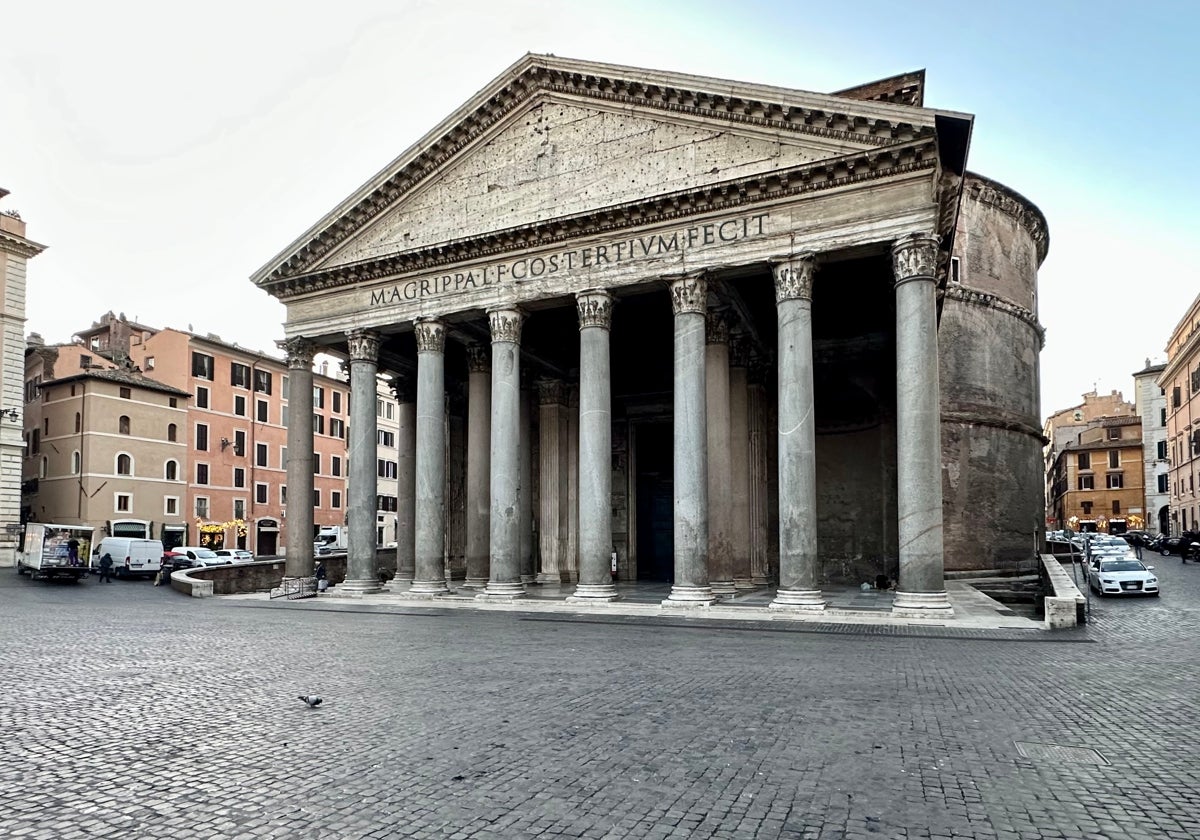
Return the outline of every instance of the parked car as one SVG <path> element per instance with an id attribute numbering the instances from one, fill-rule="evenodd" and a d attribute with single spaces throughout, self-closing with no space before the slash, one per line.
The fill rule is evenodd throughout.
<path id="1" fill-rule="evenodd" d="M 333 549 L 330 544 L 320 541 L 314 541 L 313 548 L 314 556 L 326 556 L 333 553 Z"/>
<path id="2" fill-rule="evenodd" d="M 205 547 L 185 546 L 179 546 L 172 549 L 174 553 L 183 555 L 191 562 L 191 566 L 195 567 L 212 566 L 230 564 L 234 562 L 233 558 L 220 556 L 213 550 Z"/>
<path id="3" fill-rule="evenodd" d="M 244 549 L 217 549 L 215 552 L 218 556 L 231 559 L 235 562 L 246 562 L 254 560 L 254 556 L 252 552 Z"/>
<path id="4" fill-rule="evenodd" d="M 1182 555 L 1192 542 L 1200 542 L 1200 533 L 1189 531 L 1185 531 L 1182 535 L 1172 536 L 1165 536 L 1158 544 L 1158 549 L 1162 555 L 1167 556 L 1167 555 L 1176 554 Z"/>
<path id="5" fill-rule="evenodd" d="M 1101 555 L 1093 558 L 1088 568 L 1088 584 L 1101 595 L 1141 595 L 1158 596 L 1160 592 L 1158 579 L 1153 573 L 1154 566 L 1147 566 L 1135 558 L 1120 558 Z"/>

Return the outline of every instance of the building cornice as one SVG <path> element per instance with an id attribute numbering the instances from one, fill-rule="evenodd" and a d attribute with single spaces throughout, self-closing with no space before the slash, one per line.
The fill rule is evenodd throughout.
<path id="1" fill-rule="evenodd" d="M 990 309 L 1007 314 L 1021 321 L 1031 327 L 1037 335 L 1040 347 L 1045 345 L 1045 330 L 1031 311 L 1001 297 L 959 285 L 947 285 L 943 297 L 964 303 Z"/>
<path id="2" fill-rule="evenodd" d="M 43 252 L 47 247 L 21 236 L 0 229 L 0 250 L 26 258 L 31 258 Z"/>
<path id="3" fill-rule="evenodd" d="M 1048 254 L 1049 236 L 1047 221 L 1038 207 L 1019 193 L 1000 183 L 974 172 L 967 172 L 963 192 L 965 196 L 996 209 L 1011 217 L 1027 231 L 1035 243 L 1039 267 Z"/>
<path id="4" fill-rule="evenodd" d="M 866 150 L 772 172 L 748 176 L 543 221 L 314 272 L 287 276 L 277 271 L 259 285 L 279 299 L 366 281 L 374 281 L 457 263 L 494 257 L 513 251 L 558 244 L 584 234 L 597 234 L 665 223 L 698 215 L 745 208 L 758 204 L 937 168 L 938 160 L 936 140 L 929 138 L 896 146 Z"/>

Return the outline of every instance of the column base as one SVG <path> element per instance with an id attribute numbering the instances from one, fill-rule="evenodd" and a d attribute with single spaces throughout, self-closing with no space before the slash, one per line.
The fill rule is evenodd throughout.
<path id="1" fill-rule="evenodd" d="M 806 611 L 823 611 L 826 607 L 826 603 L 820 590 L 793 590 L 779 589 L 776 593 L 776 597 L 768 607 L 773 610 Z"/>
<path id="2" fill-rule="evenodd" d="M 339 584 L 338 588 L 341 593 L 368 594 L 381 592 L 383 588 L 378 578 L 369 578 L 367 579 L 348 579 Z"/>
<path id="3" fill-rule="evenodd" d="M 724 580 L 720 581 L 712 581 L 710 584 L 711 590 L 714 595 L 731 595 L 735 593 L 736 589 L 734 582 L 731 580 Z"/>
<path id="4" fill-rule="evenodd" d="M 615 585 L 611 583 L 603 584 L 581 584 L 577 585 L 575 592 L 565 600 L 569 603 L 593 603 L 599 601 L 611 601 L 618 600 L 621 596 L 617 593 Z"/>
<path id="5" fill-rule="evenodd" d="M 521 581 L 511 582 L 496 582 L 488 581 L 485 590 L 475 596 L 476 600 L 507 601 L 526 596 L 525 585 Z"/>
<path id="6" fill-rule="evenodd" d="M 412 583 L 415 577 L 414 572 L 399 572 L 393 579 L 393 583 Z"/>
<path id="7" fill-rule="evenodd" d="M 943 590 L 936 592 L 914 592 L 896 591 L 893 601 L 892 615 L 896 617 L 919 618 L 953 618 L 954 614 L 947 592 Z"/>
<path id="8" fill-rule="evenodd" d="M 536 577 L 536 583 L 541 584 L 560 584 L 561 582 L 560 576 L 558 572 L 541 572 Z"/>
<path id="9" fill-rule="evenodd" d="M 462 584 L 463 588 L 474 589 L 484 589 L 488 587 L 489 583 L 488 579 L 482 578 L 467 577 Z"/>
<path id="10" fill-rule="evenodd" d="M 673 585 L 671 592 L 667 599 L 661 602 L 661 606 L 673 608 L 693 608 L 710 606 L 717 601 L 710 586 Z"/>
<path id="11" fill-rule="evenodd" d="M 751 578 L 735 578 L 734 583 L 735 590 L 748 590 L 756 588 L 756 585 Z"/>
<path id="12" fill-rule="evenodd" d="M 769 577 L 765 575 L 753 575 L 750 580 L 751 584 L 756 587 L 766 586 L 770 585 L 771 581 Z"/>
<path id="13" fill-rule="evenodd" d="M 522 574 L 520 577 L 521 582 L 525 584 L 536 583 L 536 576 L 531 574 Z"/>
<path id="14" fill-rule="evenodd" d="M 445 580 L 423 581 L 414 580 L 407 594 L 416 597 L 433 597 L 449 593 Z"/>

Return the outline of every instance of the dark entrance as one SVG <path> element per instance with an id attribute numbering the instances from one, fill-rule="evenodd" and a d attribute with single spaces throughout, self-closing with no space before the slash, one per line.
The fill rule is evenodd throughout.
<path id="1" fill-rule="evenodd" d="M 635 427 L 637 558 L 638 580 L 672 582 L 673 569 L 673 429 L 670 421 L 638 422 Z"/>

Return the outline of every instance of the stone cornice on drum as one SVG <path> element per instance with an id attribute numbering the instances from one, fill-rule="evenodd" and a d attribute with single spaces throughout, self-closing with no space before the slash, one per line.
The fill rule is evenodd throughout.
<path id="1" fill-rule="evenodd" d="M 1045 336 L 1045 331 L 1035 315 L 1029 310 L 994 294 L 984 292 L 959 285 L 948 285 L 943 294 L 945 298 L 952 299 L 960 302 L 988 308 L 1007 314 L 1027 324 L 1034 330 L 1038 337 L 1040 346 L 1044 346 Z"/>
<path id="2" fill-rule="evenodd" d="M 1024 227 L 1036 244 L 1039 267 L 1047 255 L 1049 242 L 1048 224 L 1040 209 L 1025 197 L 1000 183 L 974 172 L 966 172 L 962 195 L 990 206 L 1008 215 Z"/>
<path id="3" fill-rule="evenodd" d="M 923 170 L 934 170 L 939 165 L 936 141 L 930 138 L 885 148 L 867 150 L 781 170 L 710 184 L 703 187 L 652 196 L 647 199 L 506 229 L 307 274 L 284 276 L 277 271 L 259 285 L 280 299 L 364 281 L 376 281 L 408 273 L 468 261 L 492 257 L 523 249 L 565 242 L 579 235 L 611 232 L 677 220 L 696 215 L 750 207 L 754 204 L 833 189 Z"/>
<path id="4" fill-rule="evenodd" d="M 968 115 L 711 78 L 528 54 L 488 85 L 255 274 L 251 281 L 282 298 L 295 292 L 285 281 L 306 271 L 397 202 L 523 104 L 544 93 L 661 112 L 665 116 L 680 114 L 729 125 L 757 126 L 773 132 L 859 143 L 876 153 L 916 143 L 931 145 L 937 158 L 935 119 L 939 115 L 969 121 Z M 861 155 L 846 156 L 875 175 L 880 158 Z M 835 158 L 803 169 L 819 173 L 822 167 L 848 160 Z M 701 192 L 738 186 L 738 181 L 705 187 Z M 608 208 L 583 215 L 603 218 Z M 777 172 L 746 181 L 777 177 Z"/>

